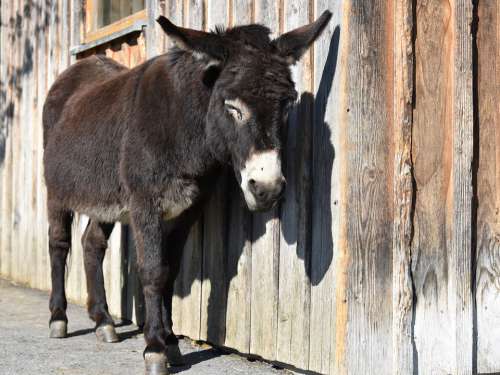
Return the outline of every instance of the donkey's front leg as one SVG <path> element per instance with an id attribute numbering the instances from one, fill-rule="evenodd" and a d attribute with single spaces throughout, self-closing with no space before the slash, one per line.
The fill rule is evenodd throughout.
<path id="1" fill-rule="evenodd" d="M 168 375 L 166 354 L 167 336 L 162 319 L 162 297 L 168 275 L 168 266 L 162 251 L 163 246 L 161 228 L 161 213 L 149 199 L 134 199 L 131 209 L 132 222 L 136 246 L 139 271 L 144 293 L 146 308 L 144 331 L 146 346 L 144 357 L 146 369 L 146 375 Z"/>

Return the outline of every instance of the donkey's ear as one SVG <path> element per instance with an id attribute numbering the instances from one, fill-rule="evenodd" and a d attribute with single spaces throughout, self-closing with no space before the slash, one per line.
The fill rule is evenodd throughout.
<path id="1" fill-rule="evenodd" d="M 174 41 L 178 48 L 191 52 L 196 56 L 200 58 L 204 57 L 213 60 L 223 61 L 225 57 L 225 49 L 222 39 L 219 35 L 181 27 L 175 25 L 166 18 L 162 16 L 159 16 L 156 21 L 159 23 L 165 33 Z"/>
<path id="2" fill-rule="evenodd" d="M 277 49 L 279 54 L 286 58 L 289 64 L 293 64 L 297 62 L 307 50 L 315 40 L 319 37 L 331 18 L 332 14 L 330 11 L 326 10 L 315 22 L 298 28 L 283 34 L 272 42 Z"/>

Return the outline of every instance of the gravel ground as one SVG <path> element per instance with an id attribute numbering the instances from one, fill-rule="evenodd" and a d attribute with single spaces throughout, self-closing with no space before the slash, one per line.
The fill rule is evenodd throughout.
<path id="1" fill-rule="evenodd" d="M 48 339 L 48 293 L 19 287 L 0 279 L 0 375 L 49 374 L 70 375 L 115 375 L 143 374 L 142 352 L 144 348 L 143 334 L 133 325 L 121 325 L 116 329 L 120 338 L 120 343 L 108 344 L 98 342 L 92 329 L 93 323 L 89 320 L 83 307 L 70 304 L 68 308 L 69 327 L 67 339 Z M 181 340 L 180 347 L 188 364 L 183 367 L 171 368 L 169 372 L 189 375 L 196 374 L 219 375 L 224 374 L 287 375 L 288 371 L 275 369 L 269 364 L 256 361 L 252 362 L 234 354 L 227 354 L 207 346 L 201 347 L 192 345 L 189 340 Z"/>

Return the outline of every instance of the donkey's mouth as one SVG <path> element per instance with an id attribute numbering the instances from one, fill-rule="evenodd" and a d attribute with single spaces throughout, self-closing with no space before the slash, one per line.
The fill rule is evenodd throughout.
<path id="1" fill-rule="evenodd" d="M 284 196 L 284 194 L 281 194 L 278 198 L 274 200 L 269 202 L 252 205 L 247 204 L 248 207 L 250 211 L 255 212 L 261 213 L 266 212 L 277 207 L 280 203 L 285 201 Z"/>

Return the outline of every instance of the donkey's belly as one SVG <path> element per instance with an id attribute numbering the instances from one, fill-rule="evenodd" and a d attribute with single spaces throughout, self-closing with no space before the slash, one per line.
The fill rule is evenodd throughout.
<path id="1" fill-rule="evenodd" d="M 191 185 L 183 186 L 182 192 L 176 191 L 177 194 L 172 194 L 171 190 L 163 196 L 159 203 L 162 211 L 164 220 L 170 220 L 180 215 L 194 203 L 199 193 L 198 187 L 195 184 Z M 103 222 L 120 222 L 126 224 L 130 223 L 130 210 L 128 205 L 124 204 L 107 204 L 109 205 L 75 206 L 74 210 L 95 220 Z"/>
<path id="2" fill-rule="evenodd" d="M 127 206 L 111 205 L 112 206 L 96 207 L 80 207 L 75 209 L 78 213 L 83 214 L 94 220 L 101 222 L 107 222 L 111 223 L 116 222 L 120 222 L 124 224 L 130 224 L 130 212 Z M 163 220 L 169 220 L 175 218 L 184 212 L 191 205 L 181 204 L 175 204 L 167 206 L 163 213 Z"/>

